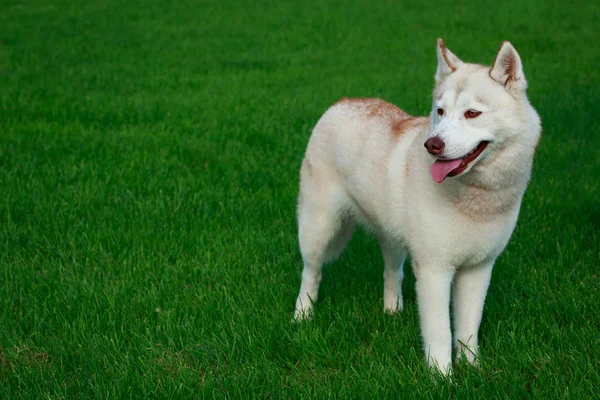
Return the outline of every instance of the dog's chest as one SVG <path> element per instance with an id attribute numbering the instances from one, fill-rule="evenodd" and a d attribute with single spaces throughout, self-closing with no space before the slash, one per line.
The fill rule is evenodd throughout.
<path id="1" fill-rule="evenodd" d="M 504 219 L 495 223 L 483 223 L 473 224 L 469 222 L 465 223 L 460 229 L 460 234 L 454 236 L 449 240 L 448 247 L 448 257 L 451 261 L 452 265 L 459 267 L 468 267 L 476 265 L 486 260 L 494 259 L 499 256 L 506 246 L 513 231 L 516 220 Z"/>
<path id="2" fill-rule="evenodd" d="M 427 259 L 436 264 L 442 264 L 459 268 L 473 266 L 487 260 L 496 258 L 504 249 L 509 240 L 515 225 L 517 214 L 511 213 L 485 221 L 477 221 L 455 210 L 449 208 L 444 210 L 432 210 L 413 216 L 407 225 L 408 229 L 404 233 L 411 252 L 418 258 Z"/>

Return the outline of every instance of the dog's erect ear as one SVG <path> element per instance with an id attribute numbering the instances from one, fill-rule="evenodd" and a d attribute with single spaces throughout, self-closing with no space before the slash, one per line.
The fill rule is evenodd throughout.
<path id="1" fill-rule="evenodd" d="M 497 54 L 493 64 L 489 72 L 490 77 L 502 85 L 508 90 L 518 89 L 519 90 L 525 90 L 527 86 L 523 71 L 521 59 L 517 52 L 510 42 L 504 40 Z"/>
<path id="2" fill-rule="evenodd" d="M 438 65 L 435 77 L 436 84 L 439 84 L 443 80 L 450 74 L 463 64 L 463 62 L 449 50 L 445 46 L 443 39 L 438 38 L 437 43 L 437 55 Z"/>

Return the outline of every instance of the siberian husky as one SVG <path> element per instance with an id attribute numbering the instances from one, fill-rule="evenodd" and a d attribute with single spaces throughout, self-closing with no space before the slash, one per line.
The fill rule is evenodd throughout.
<path id="1" fill-rule="evenodd" d="M 491 67 L 463 62 L 446 48 L 442 39 L 437 40 L 437 68 L 431 114 L 427 117 L 413 117 L 395 106 L 380 99 L 343 98 L 327 110 L 313 130 L 302 165 L 298 207 L 299 241 L 304 265 L 300 290 L 296 303 L 295 318 L 300 321 L 312 314 L 322 276 L 322 264 L 338 258 L 351 236 L 356 222 L 366 226 L 380 242 L 384 263 L 384 310 L 391 313 L 402 311 L 403 303 L 401 290 L 404 260 L 410 254 L 414 271 L 423 345 L 428 364 L 443 374 L 451 373 L 453 343 L 457 358 L 465 356 L 471 364 L 477 360 L 479 326 L 494 262 L 506 246 L 517 221 L 521 201 L 530 177 L 534 154 L 541 132 L 540 118 L 525 96 L 527 85 L 519 54 L 509 42 L 503 42 Z M 454 281 L 453 298 L 455 329 L 453 342 L 449 310 L 451 286 Z"/>

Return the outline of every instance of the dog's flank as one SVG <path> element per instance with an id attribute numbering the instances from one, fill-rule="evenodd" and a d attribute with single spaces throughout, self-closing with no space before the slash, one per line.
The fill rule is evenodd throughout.
<path id="1" fill-rule="evenodd" d="M 449 374 L 451 367 L 453 342 L 457 357 L 463 355 L 472 363 L 477 357 L 478 329 L 494 262 L 507 244 L 516 223 L 521 201 L 530 176 L 534 152 L 540 135 L 540 120 L 524 93 L 527 86 L 519 55 L 509 42 L 503 43 L 491 67 L 465 63 L 448 50 L 440 38 L 437 48 L 438 67 L 435 76 L 432 110 L 429 117 L 413 117 L 395 106 L 380 99 L 341 99 L 324 114 L 313 130 L 302 166 L 298 208 L 299 240 L 304 266 L 295 315 L 300 320 L 310 315 L 317 298 L 323 264 L 339 256 L 350 239 L 356 222 L 368 228 L 379 239 L 384 259 L 384 310 L 392 313 L 403 309 L 401 290 L 404 260 L 410 252 L 415 276 L 423 345 L 429 365 Z M 450 329 L 449 307 L 452 281 L 455 325 L 454 342 Z"/>

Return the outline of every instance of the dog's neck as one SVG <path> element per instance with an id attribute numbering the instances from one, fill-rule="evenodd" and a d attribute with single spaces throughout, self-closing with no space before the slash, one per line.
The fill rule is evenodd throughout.
<path id="1" fill-rule="evenodd" d="M 509 149 L 500 149 L 490 158 L 482 160 L 477 164 L 466 174 L 449 180 L 450 185 L 445 185 L 443 190 L 456 209 L 464 215 L 476 221 L 488 221 L 500 216 L 515 212 L 519 207 L 530 177 L 533 158 L 533 150 L 525 147 L 513 147 Z"/>

